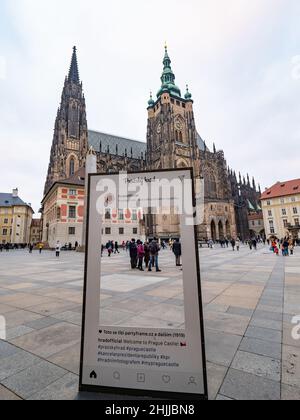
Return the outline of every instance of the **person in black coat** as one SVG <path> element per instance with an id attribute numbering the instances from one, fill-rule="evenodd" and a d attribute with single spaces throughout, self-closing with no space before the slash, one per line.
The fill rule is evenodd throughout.
<path id="1" fill-rule="evenodd" d="M 177 267 L 181 267 L 181 261 L 182 249 L 181 244 L 179 239 L 178 239 L 174 242 L 173 247 L 173 252 L 175 256 L 176 260 L 176 265 Z"/>
<path id="2" fill-rule="evenodd" d="M 137 245 L 135 239 L 132 239 L 132 240 L 129 247 L 130 257 L 131 263 L 131 267 L 132 269 L 136 269 L 137 268 L 138 256 L 138 252 Z"/>

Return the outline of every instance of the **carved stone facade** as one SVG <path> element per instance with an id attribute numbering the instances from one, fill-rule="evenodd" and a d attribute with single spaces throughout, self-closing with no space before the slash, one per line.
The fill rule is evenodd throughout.
<path id="1" fill-rule="evenodd" d="M 151 96 L 148 105 L 147 143 L 132 140 L 94 131 L 88 131 L 87 125 L 85 100 L 79 76 L 75 46 L 68 78 L 65 82 L 61 103 L 56 120 L 54 136 L 47 179 L 45 189 L 45 195 L 54 183 L 68 178 L 85 165 L 85 159 L 88 147 L 92 146 L 97 153 L 97 169 L 99 173 L 164 169 L 193 168 L 195 179 L 204 180 L 205 190 L 204 221 L 198 228 L 199 238 L 216 240 L 235 237 L 239 234 L 244 237 L 248 233 L 238 227 L 243 223 L 244 213 L 239 211 L 240 201 L 240 190 L 232 172 L 228 169 L 223 151 L 210 151 L 197 132 L 194 113 L 192 96 L 188 88 L 183 98 L 180 90 L 175 84 L 175 76 L 171 67 L 171 61 L 166 47 L 163 63 L 162 85 L 155 102 Z M 163 238 L 180 235 L 179 221 L 176 215 L 153 220 L 148 228 L 148 235 L 155 235 Z M 245 191 L 244 202 L 247 202 L 247 196 L 258 195 L 254 186 L 250 186 L 250 190 Z"/>

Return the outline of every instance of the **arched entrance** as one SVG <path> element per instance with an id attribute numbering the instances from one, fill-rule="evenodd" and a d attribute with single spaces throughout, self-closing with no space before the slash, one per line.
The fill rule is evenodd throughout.
<path id="1" fill-rule="evenodd" d="M 220 240 L 224 239 L 224 230 L 222 221 L 220 221 L 218 225 L 219 233 L 219 238 Z"/>
<path id="2" fill-rule="evenodd" d="M 211 239 L 214 241 L 216 241 L 217 237 L 216 232 L 216 225 L 214 221 L 214 219 L 211 223 Z"/>

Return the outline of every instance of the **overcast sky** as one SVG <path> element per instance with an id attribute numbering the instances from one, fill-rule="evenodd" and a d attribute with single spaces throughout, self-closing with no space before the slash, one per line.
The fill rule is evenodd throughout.
<path id="1" fill-rule="evenodd" d="M 70 63 L 73 45 L 77 45 L 80 76 L 83 81 L 86 96 L 89 128 L 146 141 L 147 105 L 150 88 L 155 94 L 159 90 L 165 41 L 167 41 L 177 84 L 184 90 L 187 82 L 193 95 L 197 128 L 210 147 L 214 141 L 218 149 L 223 149 L 229 165 L 237 171 L 254 176 L 263 188 L 276 182 L 300 177 L 300 24 L 300 0 L 154 0 L 150 1 L 132 0 L 55 0 L 49 1 L 27 0 L 0 0 L 0 192 L 8 192 L 18 185 L 22 199 L 33 204 L 34 210 L 38 212 L 48 166 L 54 123 L 63 85 Z"/>

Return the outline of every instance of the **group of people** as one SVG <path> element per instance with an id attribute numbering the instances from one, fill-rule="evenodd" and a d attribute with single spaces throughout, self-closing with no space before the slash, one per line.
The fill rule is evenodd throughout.
<path id="1" fill-rule="evenodd" d="M 287 257 L 294 254 L 294 250 L 296 243 L 297 242 L 293 239 L 289 238 L 285 238 L 280 240 L 274 239 L 270 242 L 271 246 L 270 250 L 279 257 L 280 251 L 282 254 L 282 256 Z"/>
<path id="2" fill-rule="evenodd" d="M 159 253 L 161 248 L 156 237 L 150 242 L 146 242 L 144 243 L 140 240 L 136 241 L 134 238 L 130 243 L 129 248 L 131 267 L 133 270 L 138 269 L 141 271 L 145 271 L 144 266 L 150 273 L 155 266 L 156 272 L 161 272 L 159 265 Z"/>
<path id="3" fill-rule="evenodd" d="M 157 238 L 153 238 L 153 240 L 145 241 L 133 239 L 130 241 L 124 242 L 120 245 L 117 241 L 108 241 L 106 245 L 102 245 L 101 250 L 101 257 L 103 257 L 104 252 L 107 252 L 108 257 L 112 257 L 113 254 L 120 254 L 120 250 L 125 251 L 129 254 L 130 259 L 130 263 L 132 270 L 139 269 L 137 270 L 143 271 L 148 270 L 150 273 L 154 268 L 157 272 L 161 272 L 159 261 L 159 254 L 161 250 L 166 250 L 168 247 L 168 243 L 164 241 L 160 242 Z M 175 257 L 175 261 L 176 267 L 181 267 L 182 246 L 179 238 L 175 240 L 170 240 L 169 246 Z"/>

